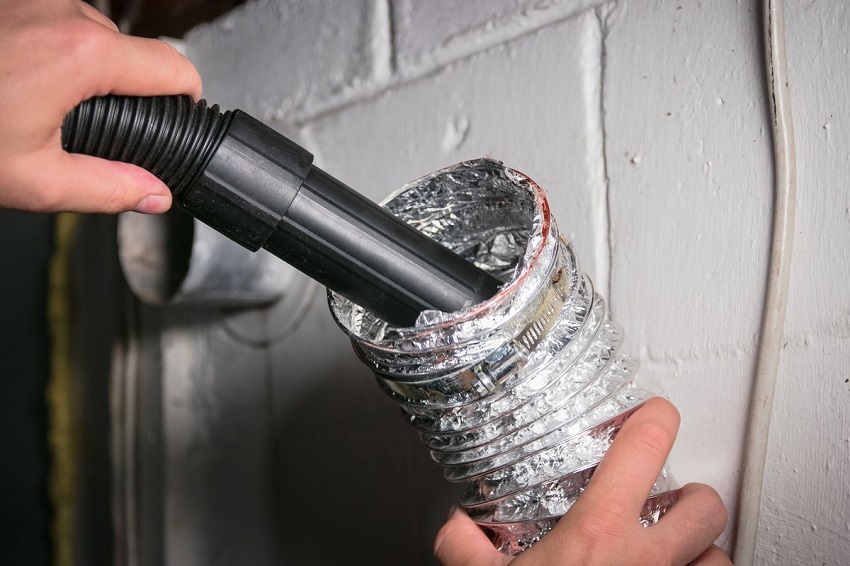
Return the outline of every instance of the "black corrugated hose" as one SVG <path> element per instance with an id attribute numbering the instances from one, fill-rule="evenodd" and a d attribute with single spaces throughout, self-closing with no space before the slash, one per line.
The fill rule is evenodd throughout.
<path id="1" fill-rule="evenodd" d="M 197 177 L 223 136 L 232 115 L 230 111 L 220 112 L 218 105 L 208 106 L 203 99 L 196 103 L 189 96 L 147 97 L 110 96 L 93 98 L 82 103 L 66 116 L 62 126 L 62 144 L 66 151 L 134 164 L 151 172 L 166 184 L 178 199 Z"/>
<path id="2" fill-rule="evenodd" d="M 388 321 L 401 326 L 412 326 L 422 310 L 455 311 L 493 297 L 502 282 L 424 235 L 312 164 L 313 156 L 307 150 L 240 110 L 221 112 L 217 105 L 209 106 L 202 100 L 196 103 L 186 96 L 152 97 L 147 98 L 112 96 L 85 100 L 64 119 L 61 142 L 67 151 L 135 164 L 153 173 L 171 189 L 177 206 L 252 251 L 264 248 L 323 284 Z"/>

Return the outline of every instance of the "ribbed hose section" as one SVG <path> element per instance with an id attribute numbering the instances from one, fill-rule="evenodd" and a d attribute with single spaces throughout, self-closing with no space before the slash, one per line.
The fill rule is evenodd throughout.
<path id="1" fill-rule="evenodd" d="M 331 312 L 351 337 L 356 352 L 376 374 L 379 384 L 400 406 L 448 480 L 466 485 L 461 505 L 504 554 L 519 554 L 549 532 L 580 496 L 620 427 L 650 395 L 636 382 L 639 362 L 620 351 L 623 329 L 610 318 L 603 300 L 581 269 L 571 246 L 559 236 L 557 224 L 550 214 L 545 192 L 529 178 L 490 159 L 465 162 L 408 184 L 384 206 L 447 246 L 474 250 L 477 263 L 510 279 L 495 297 L 462 312 L 421 314 L 416 327 L 399 329 L 387 325 L 337 294 L 330 297 Z M 665 469 L 656 481 L 638 519 L 645 525 L 655 524 L 679 496 Z"/>
<path id="2" fill-rule="evenodd" d="M 220 141 L 231 119 L 231 111 L 220 112 L 218 105 L 208 106 L 203 98 L 196 103 L 188 96 L 140 97 L 106 96 L 89 99 L 78 106 L 64 118 L 62 129 L 62 146 L 67 151 L 138 165 L 151 172 L 168 186 L 178 201 L 204 168 Z"/>

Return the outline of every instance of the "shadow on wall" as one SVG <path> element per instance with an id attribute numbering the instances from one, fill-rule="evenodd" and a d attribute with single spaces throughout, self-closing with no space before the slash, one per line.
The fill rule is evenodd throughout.
<path id="1" fill-rule="evenodd" d="M 333 375 L 315 376 L 315 384 L 292 410 L 288 410 L 276 430 L 274 463 L 276 470 L 275 499 L 277 556 L 286 564 L 310 565 L 329 564 L 435 564 L 432 554 L 433 539 L 449 508 L 461 497 L 459 488 L 445 481 L 439 467 L 434 463 L 414 432 L 406 424 L 396 405 L 388 399 L 375 399 L 383 394 L 373 379 L 352 371 L 349 366 L 335 368 Z"/>

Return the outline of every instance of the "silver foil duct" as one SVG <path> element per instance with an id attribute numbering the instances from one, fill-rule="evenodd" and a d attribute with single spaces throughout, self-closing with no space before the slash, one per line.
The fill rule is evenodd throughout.
<path id="1" fill-rule="evenodd" d="M 383 204 L 398 217 L 505 281 L 496 297 L 454 313 L 424 312 L 413 328 L 394 327 L 332 292 L 328 298 L 334 317 L 351 338 L 357 355 L 375 372 L 380 387 L 398 403 L 449 481 L 466 483 L 462 505 L 502 552 L 516 555 L 548 532 L 582 492 L 621 425 L 650 395 L 634 383 L 639 362 L 619 352 L 623 329 L 609 318 L 604 301 L 579 267 L 571 245 L 560 237 L 542 189 L 524 175 L 488 158 L 454 165 L 409 184 Z M 677 497 L 665 469 L 654 486 L 640 520 L 647 525 L 656 522 Z"/>

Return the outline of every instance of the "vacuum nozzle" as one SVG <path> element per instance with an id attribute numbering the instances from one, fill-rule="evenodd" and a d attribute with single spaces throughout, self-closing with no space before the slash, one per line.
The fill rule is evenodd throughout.
<path id="1" fill-rule="evenodd" d="M 67 151 L 136 164 L 160 178 L 172 191 L 177 206 L 253 252 L 263 247 L 324 285 L 396 325 L 412 326 L 422 310 L 455 311 L 493 297 L 502 281 L 424 235 L 312 164 L 314 158 L 307 150 L 241 110 L 223 112 L 201 100 L 196 103 L 186 96 L 156 97 L 126 97 L 110 96 L 86 100 L 67 115 L 62 127 L 62 145 Z"/>

